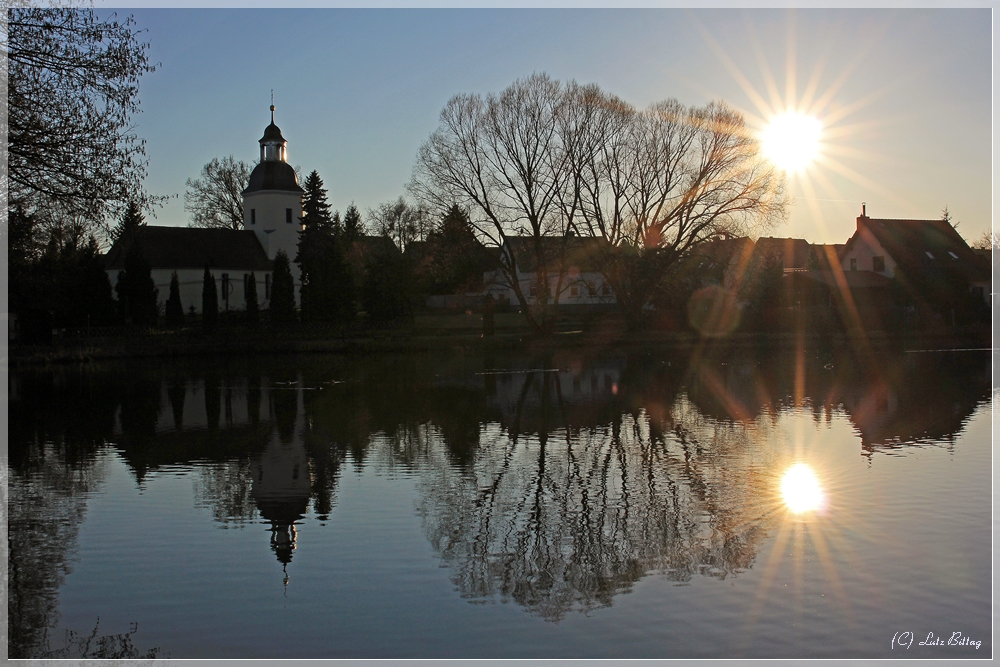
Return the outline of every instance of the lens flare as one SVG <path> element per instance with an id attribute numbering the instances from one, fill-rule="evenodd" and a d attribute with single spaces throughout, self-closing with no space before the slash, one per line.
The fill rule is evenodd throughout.
<path id="1" fill-rule="evenodd" d="M 765 155 L 781 169 L 791 172 L 801 171 L 812 162 L 818 153 L 821 122 L 814 117 L 795 112 L 791 112 L 776 116 L 762 133 L 762 145 Z"/>
<path id="2" fill-rule="evenodd" d="M 823 492 L 818 479 L 812 469 L 804 463 L 799 463 L 790 467 L 785 473 L 781 482 L 781 493 L 785 504 L 792 513 L 799 514 L 816 510 L 822 506 L 824 499 Z"/>

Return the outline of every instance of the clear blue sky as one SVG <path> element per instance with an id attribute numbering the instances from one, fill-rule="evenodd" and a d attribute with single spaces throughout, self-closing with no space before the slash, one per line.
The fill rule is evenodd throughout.
<path id="1" fill-rule="evenodd" d="M 148 188 L 154 193 L 180 195 L 159 212 L 154 224 L 187 225 L 183 201 L 185 182 L 212 158 L 233 155 L 248 162 L 257 159 L 257 141 L 269 119 L 270 89 L 274 89 L 277 122 L 288 142 L 290 163 L 323 176 L 332 206 L 342 211 L 353 201 L 362 211 L 403 194 L 418 147 L 436 127 L 439 112 L 453 94 L 494 92 L 533 72 L 596 84 L 638 106 L 671 97 L 694 106 L 719 98 L 742 110 L 758 126 L 769 115 L 754 99 L 770 100 L 769 79 L 783 100 L 790 81 L 793 99 L 800 102 L 813 82 L 812 100 L 826 99 L 816 115 L 825 122 L 826 159 L 789 186 L 795 200 L 789 221 L 769 235 L 802 237 L 814 242 L 845 242 L 865 200 L 871 217 L 935 219 L 946 204 L 969 241 L 991 226 L 991 10 L 760 10 L 292 9 L 127 9 L 146 30 L 156 71 L 143 77 L 138 131 L 148 141 Z"/>

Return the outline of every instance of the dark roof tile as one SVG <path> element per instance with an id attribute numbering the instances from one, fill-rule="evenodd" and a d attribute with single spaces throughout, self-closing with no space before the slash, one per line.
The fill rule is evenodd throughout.
<path id="1" fill-rule="evenodd" d="M 137 229 L 130 236 L 116 241 L 105 257 L 105 266 L 109 269 L 122 268 L 127 253 L 133 245 L 137 246 L 152 268 L 201 268 L 206 267 L 266 271 L 272 270 L 272 264 L 253 231 L 242 230 L 190 228 L 146 225 Z"/>

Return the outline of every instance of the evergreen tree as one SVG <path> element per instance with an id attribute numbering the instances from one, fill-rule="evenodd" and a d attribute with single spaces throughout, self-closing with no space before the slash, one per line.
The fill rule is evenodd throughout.
<path id="1" fill-rule="evenodd" d="M 408 315 L 410 311 L 410 296 L 413 283 L 407 260 L 398 252 L 393 253 L 380 251 L 373 254 L 367 263 L 363 294 L 363 303 L 365 310 L 373 321 L 383 322 Z"/>
<path id="2" fill-rule="evenodd" d="M 70 298 L 73 304 L 78 304 L 78 310 L 75 314 L 75 322 L 80 326 L 85 324 L 99 326 L 112 324 L 116 319 L 116 312 L 111 283 L 103 262 L 103 256 L 100 252 L 96 239 L 91 235 L 88 245 L 80 254 L 78 266 L 79 280 L 72 280 L 65 286 L 71 288 L 78 284 Z"/>
<path id="3" fill-rule="evenodd" d="M 179 327 L 183 326 L 184 320 L 184 314 L 179 292 L 179 283 L 176 271 L 172 273 L 169 291 L 169 295 L 165 305 L 166 324 L 171 327 Z"/>
<path id="4" fill-rule="evenodd" d="M 206 266 L 203 281 L 202 308 L 202 320 L 203 330 L 207 332 L 214 332 L 218 326 L 218 297 L 215 279 L 208 266 Z"/>
<path id="5" fill-rule="evenodd" d="M 429 261 L 423 270 L 422 280 L 424 289 L 430 294 L 453 294 L 472 290 L 481 284 L 483 267 L 482 247 L 476 240 L 467 212 L 457 205 L 453 205 L 443 217 L 438 226 L 427 238 L 427 247 Z"/>
<path id="6" fill-rule="evenodd" d="M 272 322 L 291 322 L 295 320 L 294 288 L 288 255 L 280 250 L 276 254 L 273 268 L 272 291 L 270 303 L 270 317 Z"/>
<path id="7" fill-rule="evenodd" d="M 306 179 L 303 201 L 303 228 L 301 232 L 295 261 L 299 264 L 301 277 L 300 298 L 302 320 L 334 321 L 352 318 L 354 314 L 354 293 L 353 284 L 346 260 L 339 212 L 331 217 L 322 180 L 314 170 Z"/>
<path id="8" fill-rule="evenodd" d="M 112 240 L 117 240 L 128 236 L 140 227 L 147 226 L 140 205 L 134 201 L 130 201 L 125 208 L 122 218 L 111 232 Z"/>
<path id="9" fill-rule="evenodd" d="M 120 313 L 125 322 L 140 326 L 155 326 L 158 318 L 157 290 L 151 276 L 151 267 L 137 248 L 133 247 L 126 256 L 123 269 L 119 272 L 115 290 L 118 297 Z"/>
<path id="10" fill-rule="evenodd" d="M 329 230 L 332 226 L 333 220 L 330 213 L 330 207 L 327 201 L 327 191 L 323 188 L 324 184 L 317 171 L 313 170 L 303 183 L 305 192 L 303 196 L 302 206 L 303 214 L 301 220 L 306 231 L 317 229 Z"/>
<path id="11" fill-rule="evenodd" d="M 246 288 L 246 308 L 247 322 L 251 324 L 257 324 L 259 321 L 259 309 L 255 275 L 252 271 L 249 276 Z"/>
<path id="12" fill-rule="evenodd" d="M 345 212 L 343 222 L 346 245 L 349 246 L 355 242 L 361 235 L 363 231 L 361 215 L 356 206 L 352 203 Z"/>

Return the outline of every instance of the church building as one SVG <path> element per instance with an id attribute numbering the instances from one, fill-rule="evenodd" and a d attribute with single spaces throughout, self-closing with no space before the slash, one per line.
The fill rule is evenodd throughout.
<path id="1" fill-rule="evenodd" d="M 139 251 L 150 265 L 153 280 L 157 288 L 160 313 L 164 313 L 172 274 L 177 272 L 182 306 L 185 313 L 201 313 L 204 272 L 207 266 L 216 281 L 220 311 L 245 309 L 250 277 L 253 272 L 259 308 L 268 309 L 271 297 L 273 261 L 278 251 L 283 249 L 290 261 L 296 304 L 299 296 L 300 278 L 299 267 L 294 263 L 301 225 L 303 189 L 299 185 L 295 170 L 287 162 L 287 143 L 274 121 L 274 105 L 271 105 L 271 121 L 260 140 L 260 161 L 253 170 L 243 194 L 243 230 L 191 228 L 146 225 L 117 240 L 106 255 L 105 266 L 113 287 L 116 283 L 118 273 L 124 266 L 126 257 L 133 248 Z"/>

